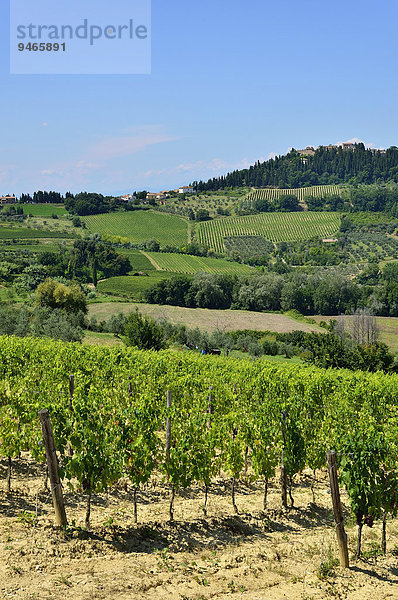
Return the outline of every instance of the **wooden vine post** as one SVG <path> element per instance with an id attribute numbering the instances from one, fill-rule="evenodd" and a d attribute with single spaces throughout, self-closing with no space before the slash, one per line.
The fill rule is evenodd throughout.
<path id="1" fill-rule="evenodd" d="M 73 374 L 69 374 L 69 412 L 73 415 L 74 411 L 73 406 L 73 400 L 75 385 L 75 378 Z M 67 453 L 69 457 L 73 457 L 73 450 L 69 441 L 68 440 L 67 447 Z M 47 473 L 48 471 L 48 466 L 47 468 Z"/>
<path id="2" fill-rule="evenodd" d="M 73 412 L 73 400 L 75 384 L 74 379 L 74 375 L 69 375 L 69 409 L 72 414 Z"/>
<path id="3" fill-rule="evenodd" d="M 283 445 L 281 455 L 281 480 L 280 478 L 281 486 L 281 492 L 282 504 L 284 508 L 287 508 L 287 479 L 286 470 L 284 462 L 284 455 L 286 444 L 286 413 L 284 410 L 282 413 L 282 427 Z"/>
<path id="4" fill-rule="evenodd" d="M 212 420 L 211 416 L 213 415 L 214 410 L 213 399 L 214 401 L 213 394 L 213 386 L 210 386 L 209 389 L 210 393 L 208 399 L 208 413 L 209 417 L 207 427 L 208 425 L 208 429 L 210 429 L 212 424 Z"/>
<path id="5" fill-rule="evenodd" d="M 166 420 L 166 429 L 165 452 L 165 458 L 166 462 L 169 460 L 171 444 L 171 417 L 168 413 Z M 175 489 L 173 485 L 171 485 L 171 494 L 169 512 L 170 517 L 170 521 L 174 521 L 174 509 Z M 169 412 L 172 406 L 172 393 L 169 389 L 167 392 L 167 412 Z"/>
<path id="6" fill-rule="evenodd" d="M 170 452 L 171 442 L 171 418 L 169 414 L 168 413 L 166 420 L 166 429 L 165 452 L 165 456 L 166 460 L 168 460 Z M 171 391 L 167 391 L 167 410 L 169 411 L 172 405 L 172 393 Z"/>
<path id="7" fill-rule="evenodd" d="M 344 529 L 343 518 L 341 508 L 340 494 L 337 473 L 337 468 L 336 453 L 333 451 L 327 451 L 327 460 L 330 484 L 333 507 L 337 538 L 339 549 L 340 561 L 340 565 L 345 568 L 349 568 L 349 561 L 347 541 L 347 536 Z"/>
<path id="8" fill-rule="evenodd" d="M 56 525 L 61 526 L 67 526 L 67 521 L 61 484 L 59 475 L 57 458 L 52 427 L 48 410 L 45 409 L 38 412 L 39 416 L 45 448 L 47 464 L 55 513 L 55 517 Z"/>

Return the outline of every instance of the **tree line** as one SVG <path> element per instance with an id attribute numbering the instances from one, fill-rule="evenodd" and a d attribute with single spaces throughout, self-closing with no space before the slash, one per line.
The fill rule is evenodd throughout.
<path id="1" fill-rule="evenodd" d="M 145 292 L 145 301 L 156 304 L 174 305 L 193 308 L 236 309 L 264 312 L 296 310 L 305 315 L 329 315 L 350 314 L 358 308 L 367 308 L 374 314 L 389 316 L 398 316 L 398 267 L 393 263 L 386 266 L 376 285 L 362 285 L 339 273 L 327 274 L 310 274 L 302 272 L 292 272 L 284 274 L 269 272 L 244 276 L 218 274 L 198 273 L 192 277 L 179 275 L 159 282 Z"/>
<path id="2" fill-rule="evenodd" d="M 368 311 L 360 310 L 352 317 L 353 325 L 352 335 L 339 321 L 332 320 L 329 325 L 321 323 L 326 328 L 325 332 L 305 332 L 298 330 L 288 333 L 276 333 L 256 330 L 226 331 L 217 330 L 210 333 L 196 328 L 192 329 L 184 325 L 175 325 L 164 319 L 157 321 L 150 317 L 141 315 L 137 310 L 127 315 L 120 313 L 111 317 L 108 321 L 98 322 L 94 316 L 88 324 L 90 330 L 113 333 L 124 341 L 126 345 L 133 346 L 142 350 L 161 350 L 170 346 L 196 351 L 202 354 L 224 354 L 228 356 L 232 351 L 242 352 L 254 358 L 281 355 L 288 359 L 297 356 L 305 362 L 324 368 L 344 368 L 352 370 L 398 372 L 398 356 L 395 360 L 386 344 L 377 341 L 377 327 L 374 319 Z M 360 331 L 362 335 L 355 335 Z"/>
<path id="3" fill-rule="evenodd" d="M 194 187 L 198 192 L 250 186 L 258 188 L 267 187 L 294 188 L 333 184 L 346 183 L 353 185 L 379 183 L 390 181 L 398 183 L 398 148 L 394 146 L 388 149 L 385 154 L 378 151 L 368 149 L 361 143 L 355 145 L 355 151 L 347 151 L 340 148 L 329 149 L 322 147 L 316 150 L 314 156 L 306 156 L 305 160 L 294 149 L 286 155 L 276 157 L 264 162 L 259 161 L 248 168 L 231 172 L 226 175 L 206 181 L 196 181 L 192 183 Z"/>
<path id="4" fill-rule="evenodd" d="M 3 282 L 13 285 L 19 294 L 25 294 L 35 291 L 38 285 L 50 277 L 77 281 L 82 284 L 97 284 L 97 280 L 114 276 L 126 275 L 131 269 L 131 263 L 127 256 L 119 253 L 111 246 L 101 243 L 96 236 L 82 240 L 75 240 L 71 248 L 61 244 L 58 251 L 46 250 L 36 255 L 26 250 L 0 249 L 0 277 Z"/>
<path id="5" fill-rule="evenodd" d="M 52 191 L 42 191 L 40 190 L 33 193 L 33 195 L 29 194 L 22 194 L 19 198 L 19 202 L 24 203 L 40 203 L 63 204 L 66 199 L 73 198 L 73 194 L 68 192 L 64 195 L 58 192 Z"/>

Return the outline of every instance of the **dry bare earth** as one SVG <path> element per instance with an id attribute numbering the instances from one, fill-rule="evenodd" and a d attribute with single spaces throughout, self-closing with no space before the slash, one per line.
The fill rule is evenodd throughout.
<path id="1" fill-rule="evenodd" d="M 191 328 L 198 327 L 203 330 L 210 331 L 228 331 L 249 329 L 263 331 L 267 330 L 275 332 L 289 332 L 294 330 L 311 331 L 324 331 L 318 326 L 300 322 L 281 314 L 255 312 L 236 310 L 223 310 L 192 308 L 188 308 L 150 304 L 108 303 L 89 305 L 89 317 L 96 316 L 98 320 L 107 320 L 113 315 L 120 313 L 127 314 L 138 308 L 141 313 L 157 319 L 166 319 L 174 324 L 183 324 Z"/>
<path id="2" fill-rule="evenodd" d="M 262 512 L 262 485 L 256 484 L 240 484 L 237 502 L 241 512 L 238 516 L 232 514 L 227 480 L 213 484 L 206 519 L 201 517 L 203 491 L 195 487 L 176 497 L 175 523 L 168 522 L 168 489 L 159 480 L 139 494 L 139 525 L 132 525 L 131 493 L 122 488 L 94 499 L 92 528 L 88 531 L 83 528 L 84 504 L 81 497 L 66 494 L 69 523 L 76 523 L 64 532 L 52 527 L 52 509 L 48 493 L 43 493 L 43 467 L 22 458 L 13 494 L 0 493 L 0 598 L 35 599 L 105 600 L 110 598 L 120 600 L 206 600 L 211 598 L 257 600 L 340 598 L 350 600 L 382 600 L 398 598 L 398 578 L 397 559 L 394 549 L 398 542 L 398 520 L 388 523 L 389 543 L 387 556 L 352 562 L 350 571 L 337 567 L 325 578 L 320 578 L 319 565 L 337 554 L 330 500 L 325 477 L 318 476 L 315 505 L 311 503 L 310 476 L 305 474 L 294 491 L 297 508 L 286 511 L 280 510 L 279 493 L 275 485 L 271 486 L 268 511 Z M 372 541 L 379 540 L 380 527 L 365 531 L 364 550 L 369 550 Z M 348 533 L 351 555 L 355 546 L 355 527 L 349 526 Z M 5 476 L 4 461 L 0 475 Z M 32 515 L 39 515 L 34 522 Z"/>

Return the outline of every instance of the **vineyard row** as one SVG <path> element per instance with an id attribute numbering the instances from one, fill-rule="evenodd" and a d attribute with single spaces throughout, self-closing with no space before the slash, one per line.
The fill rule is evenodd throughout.
<path id="1" fill-rule="evenodd" d="M 311 368 L 276 366 L 259 361 L 254 362 L 169 352 L 145 352 L 136 350 L 96 348 L 50 341 L 1 337 L 0 341 L 1 379 L 0 447 L 2 455 L 11 458 L 28 449 L 36 460 L 45 461 L 38 413 L 42 408 L 49 411 L 59 454 L 62 478 L 72 487 L 86 494 L 89 508 L 91 495 L 106 489 L 123 476 L 128 477 L 135 488 L 148 482 L 155 470 L 170 484 L 172 495 L 170 514 L 172 518 L 174 491 L 195 483 L 203 485 L 206 492 L 215 476 L 222 470 L 235 482 L 242 478 L 248 457 L 255 476 L 266 485 L 280 467 L 282 455 L 291 502 L 293 478 L 305 468 L 318 469 L 326 467 L 326 450 L 334 448 L 341 456 L 342 475 L 359 525 L 398 509 L 398 376 L 392 375 L 359 373 Z"/>

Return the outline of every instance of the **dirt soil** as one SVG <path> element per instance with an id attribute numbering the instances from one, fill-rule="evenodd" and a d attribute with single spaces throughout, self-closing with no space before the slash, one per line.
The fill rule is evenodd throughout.
<path id="1" fill-rule="evenodd" d="M 238 516 L 232 512 L 229 480 L 219 480 L 211 486 L 207 519 L 202 515 L 203 490 L 196 486 L 176 496 L 175 523 L 168 522 L 168 486 L 157 480 L 139 493 L 138 525 L 133 524 L 132 489 L 122 483 L 109 494 L 95 496 L 92 509 L 92 524 L 88 531 L 84 526 L 85 501 L 82 496 L 65 493 L 69 527 L 64 531 L 54 527 L 51 497 L 44 489 L 44 468 L 23 457 L 17 463 L 12 493 L 6 494 L 4 481 L 0 496 L 0 598 L 91 600 L 115 599 L 120 600 L 203 600 L 213 598 L 237 600 L 277 600 L 281 599 L 316 600 L 323 598 L 366 600 L 398 599 L 398 520 L 388 520 L 387 556 L 381 556 L 379 550 L 381 525 L 364 529 L 363 560 L 355 560 L 356 528 L 349 519 L 347 526 L 351 563 L 349 571 L 334 565 L 337 555 L 330 495 L 325 474 L 317 474 L 314 503 L 311 490 L 312 474 L 304 474 L 294 487 L 295 509 L 281 510 L 277 482 L 270 486 L 268 510 L 262 511 L 262 483 L 240 483 L 237 496 Z M 0 466 L 0 476 L 5 478 L 6 470 L 5 460 Z"/>

